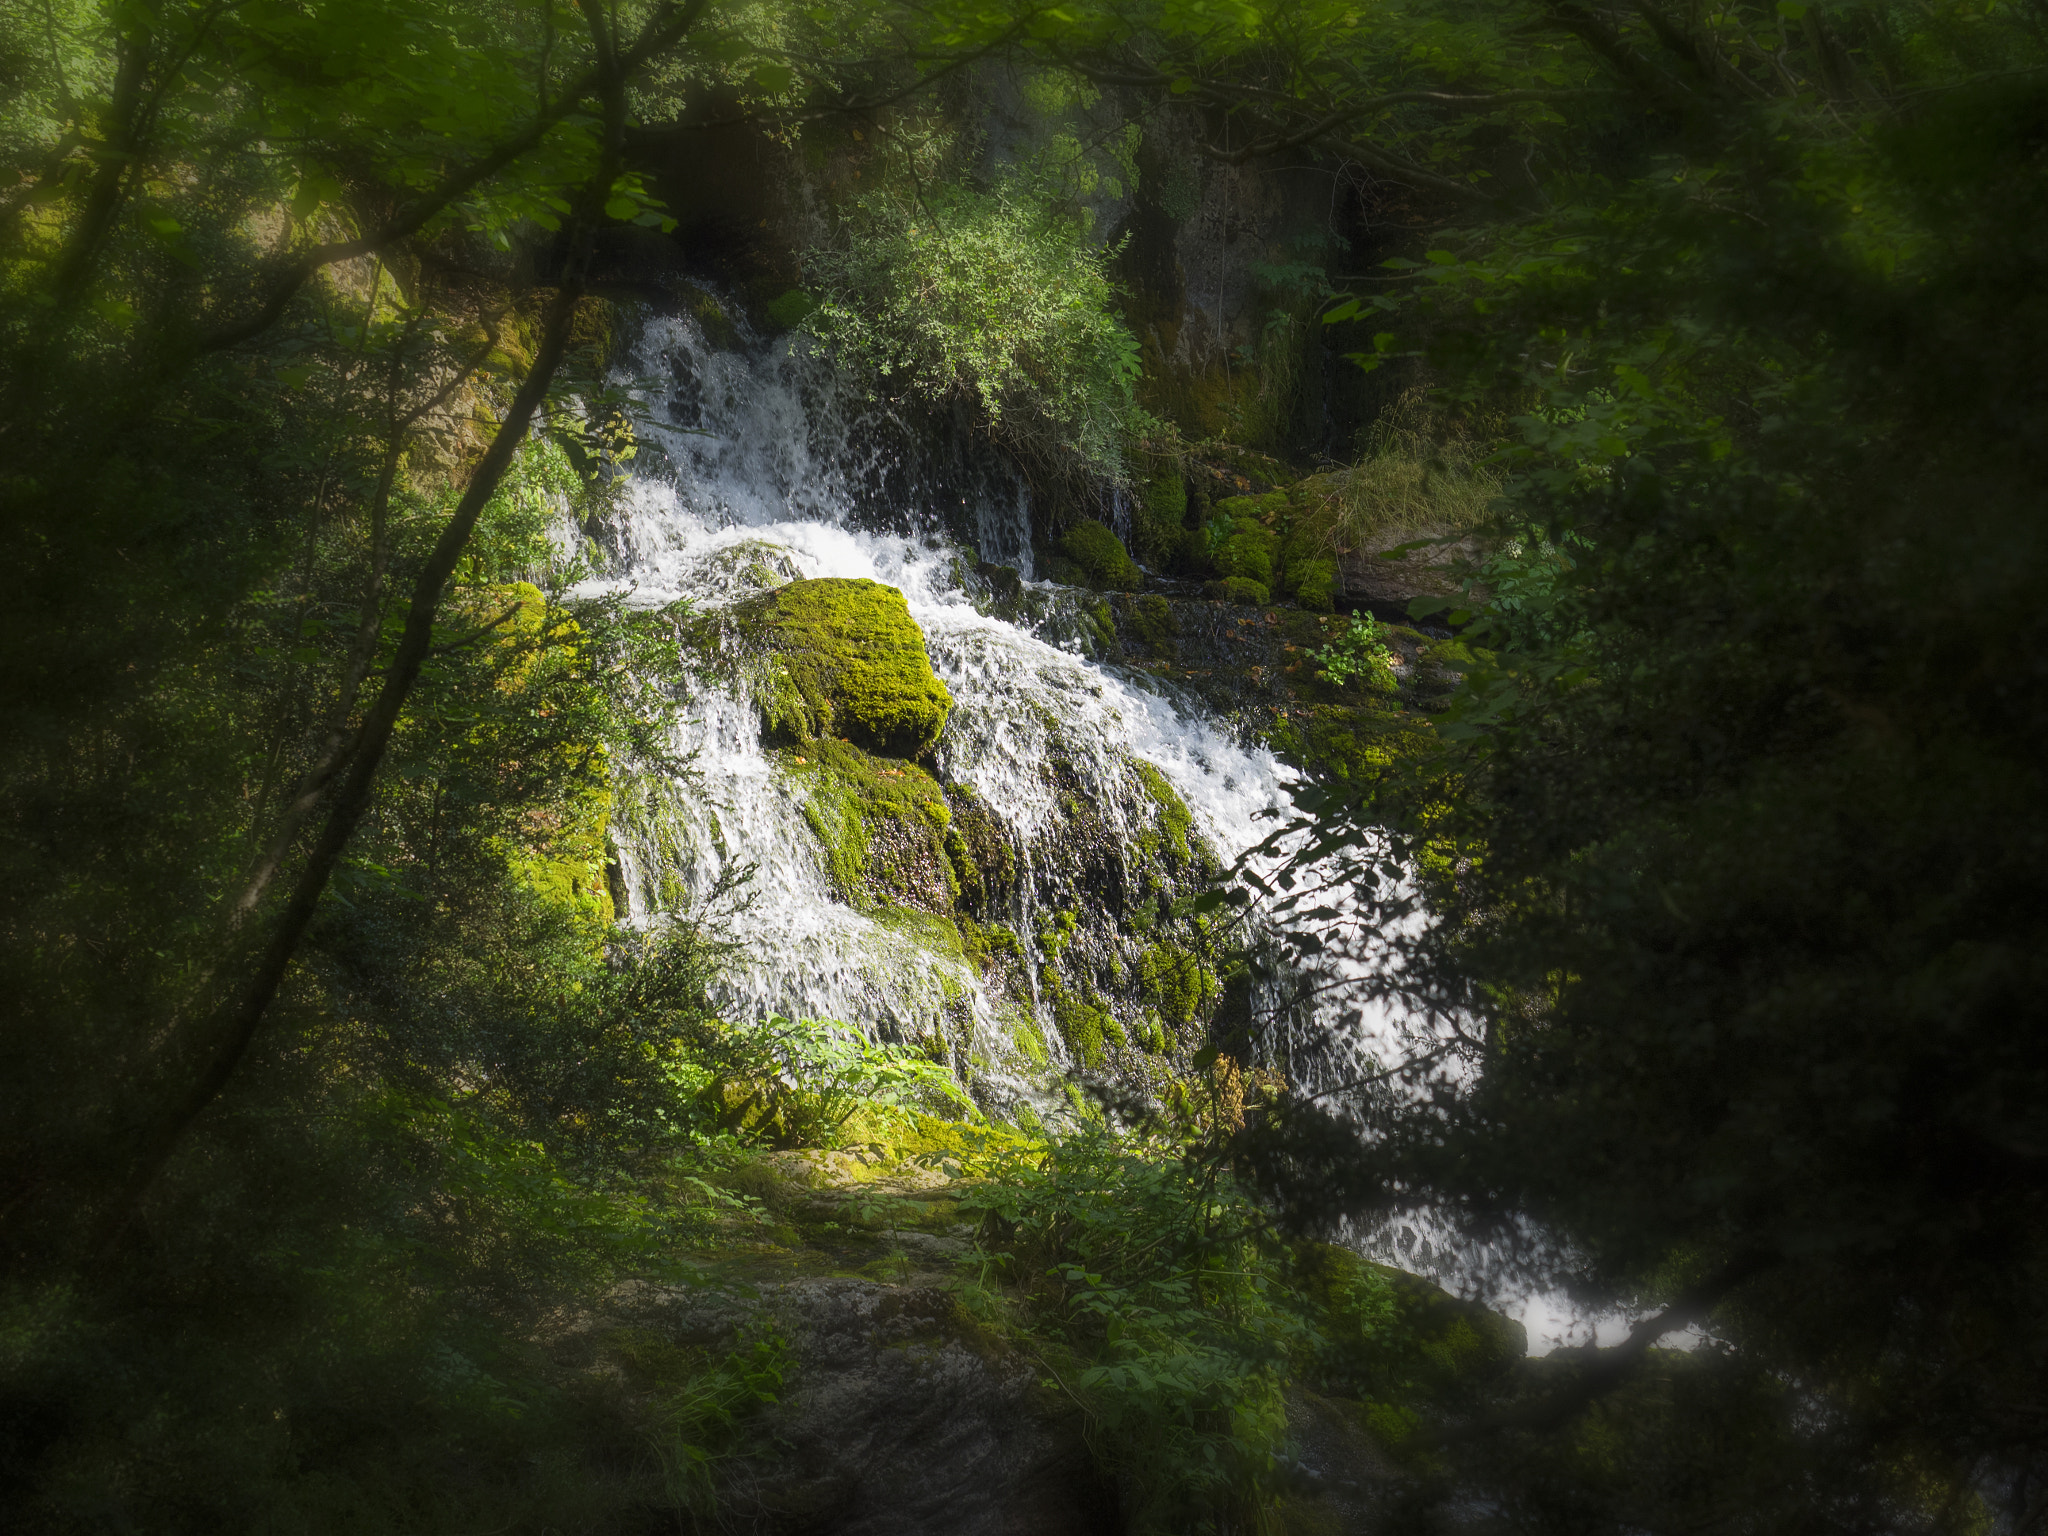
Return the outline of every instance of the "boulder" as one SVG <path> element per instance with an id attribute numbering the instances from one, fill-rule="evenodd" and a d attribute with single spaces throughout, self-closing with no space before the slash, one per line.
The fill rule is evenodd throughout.
<path id="1" fill-rule="evenodd" d="M 759 697 L 769 738 L 795 744 L 836 736 L 879 755 L 907 759 L 926 757 L 939 739 L 952 704 L 950 693 L 932 669 L 922 635 L 899 590 L 865 579 L 828 578 L 793 581 L 735 607 L 732 619 L 753 637 L 770 658 L 771 674 Z"/>

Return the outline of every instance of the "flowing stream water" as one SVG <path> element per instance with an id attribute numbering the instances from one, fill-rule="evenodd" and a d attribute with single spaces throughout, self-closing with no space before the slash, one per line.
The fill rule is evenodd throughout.
<path id="1" fill-rule="evenodd" d="M 643 401 L 639 454 L 612 514 L 575 533 L 602 572 L 582 587 L 652 608 L 687 599 L 696 613 L 713 612 L 790 578 L 864 577 L 901 590 L 954 705 L 934 765 L 943 781 L 968 786 L 1001 822 L 1024 867 L 1005 919 L 1019 936 L 1043 930 L 1033 866 L 1051 857 L 1059 794 L 1080 794 L 1126 844 L 1157 814 L 1141 764 L 1163 776 L 1186 804 L 1195 832 L 1225 867 L 1254 850 L 1289 809 L 1293 774 L 1263 747 L 1245 744 L 1192 700 L 1112 657 L 1087 619 L 1088 596 L 1033 580 L 1029 495 L 1020 478 L 958 422 L 909 419 L 860 393 L 802 338 L 763 339 L 740 327 L 717 346 L 692 315 L 647 316 L 614 378 Z M 839 1019 L 894 1039 L 966 1038 L 984 1064 L 979 1090 L 998 1101 L 1048 1103 L 1046 1083 L 1074 1065 L 1035 988 L 1028 1000 L 991 986 L 972 963 L 916 930 L 855 909 L 833 891 L 801 794 L 764 745 L 759 714 L 743 683 L 700 665 L 684 681 L 688 703 L 675 745 L 683 773 L 625 765 L 612 824 L 624 918 L 641 923 L 704 904 L 726 878 L 751 866 L 750 903 L 720 919 L 736 950 L 717 1001 L 734 1017 L 803 1016 Z M 1267 1046 L 1325 1062 L 1393 1048 L 1395 1020 L 1353 1007 L 1298 1010 Z M 1476 1271 L 1453 1239 L 1427 1219 L 1410 1219 L 1360 1237 L 1369 1252 L 1457 1287 Z M 1580 1317 L 1557 1294 L 1542 1292 L 1486 1298 L 1525 1322 L 1535 1350 L 1619 1325 Z M 1024 578 L 1011 603 L 992 605 L 976 557 Z M 1043 1042 L 1042 1070 L 1034 1084 L 1014 1045 L 1026 1033 Z M 1067 778 L 1056 788 L 1040 765 L 1056 746 Z"/>

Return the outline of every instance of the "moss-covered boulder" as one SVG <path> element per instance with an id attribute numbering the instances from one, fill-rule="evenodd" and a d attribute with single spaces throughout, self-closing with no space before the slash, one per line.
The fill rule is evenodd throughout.
<path id="1" fill-rule="evenodd" d="M 922 635 L 899 590 L 865 579 L 828 578 L 793 581 L 735 608 L 733 619 L 751 632 L 770 658 L 771 675 L 758 697 L 770 739 L 792 745 L 837 736 L 879 755 L 910 759 L 926 756 L 936 744 L 952 704 L 950 693 L 933 671 Z"/>
<path id="2" fill-rule="evenodd" d="M 1142 575 L 1115 533 L 1104 524 L 1090 520 L 1075 524 L 1062 535 L 1057 551 L 1082 571 L 1088 585 L 1104 590 L 1135 591 L 1142 585 Z"/>
<path id="3" fill-rule="evenodd" d="M 1272 532 L 1254 523 L 1237 522 L 1226 538 L 1219 543 L 1212 554 L 1213 562 L 1221 577 L 1247 579 L 1270 587 L 1274 578 L 1278 540 Z"/>
<path id="4" fill-rule="evenodd" d="M 938 782 L 912 761 L 872 756 L 845 742 L 823 737 L 781 754 L 782 764 L 804 791 L 804 817 L 822 847 L 824 868 L 840 898 L 863 910 L 891 907 L 950 915 L 960 887 L 953 846 L 950 808 Z"/>
<path id="5" fill-rule="evenodd" d="M 1186 483 L 1178 458 L 1163 458 L 1155 463 L 1133 500 L 1132 544 L 1138 555 L 1157 568 L 1174 563 L 1187 531 L 1184 526 L 1189 501 Z"/>
<path id="6" fill-rule="evenodd" d="M 1301 608 L 1328 613 L 1334 609 L 1335 597 L 1341 586 L 1341 579 L 1336 561 L 1326 557 L 1317 557 L 1301 562 L 1290 561 L 1288 570 L 1292 597 Z"/>
<path id="7" fill-rule="evenodd" d="M 1242 576 L 1231 576 L 1206 583 L 1204 590 L 1206 596 L 1213 600 L 1255 606 L 1264 606 L 1272 600 L 1269 588 L 1258 580 Z"/>

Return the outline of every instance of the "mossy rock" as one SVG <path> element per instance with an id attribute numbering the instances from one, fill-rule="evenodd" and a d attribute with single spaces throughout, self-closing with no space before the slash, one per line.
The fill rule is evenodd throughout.
<path id="1" fill-rule="evenodd" d="M 1334 610 L 1335 598 L 1342 584 L 1336 562 L 1324 556 L 1297 563 L 1289 562 L 1288 575 L 1294 600 L 1300 607 L 1321 612 Z"/>
<path id="2" fill-rule="evenodd" d="M 1171 606 L 1163 596 L 1151 594 L 1138 599 L 1129 611 L 1129 627 L 1132 633 L 1149 647 L 1155 656 L 1170 660 L 1175 653 L 1175 642 L 1181 629 Z"/>
<path id="3" fill-rule="evenodd" d="M 1058 553 L 1075 564 L 1084 575 L 1087 585 L 1106 590 L 1135 591 L 1142 585 L 1142 575 L 1115 533 L 1104 524 L 1090 520 L 1077 523 L 1065 531 L 1058 544 Z"/>
<path id="4" fill-rule="evenodd" d="M 1256 525 L 1238 524 L 1213 552 L 1212 562 L 1222 577 L 1248 579 L 1270 587 L 1278 567 L 1277 554 L 1278 539 L 1269 531 Z"/>
<path id="5" fill-rule="evenodd" d="M 1157 767 L 1141 759 L 1133 759 L 1132 767 L 1157 807 L 1160 817 L 1157 836 L 1160 840 L 1160 850 L 1168 860 L 1184 866 L 1193 861 L 1193 845 L 1190 840 L 1193 829 L 1193 816 L 1184 800 Z M 1152 852 L 1145 845 L 1146 835 L 1140 834 L 1140 852 Z"/>
<path id="6" fill-rule="evenodd" d="M 783 754 L 783 765 L 804 791 L 803 815 L 822 846 L 826 871 L 838 895 L 850 905 L 873 913 L 889 908 L 921 911 L 949 918 L 961 887 L 950 848 L 951 810 L 936 779 L 912 761 L 872 756 L 845 742 L 823 737 Z M 956 931 L 947 947 L 958 953 L 961 945 Z"/>
<path id="7" fill-rule="evenodd" d="M 1004 909 L 1017 886 L 1018 861 L 1008 830 L 971 786 L 953 785 L 947 790 L 953 821 L 946 834 L 946 849 L 959 882 L 961 907 L 982 918 Z"/>
<path id="8" fill-rule="evenodd" d="M 1204 595 L 1213 600 L 1253 606 L 1266 606 L 1271 600 L 1270 590 L 1265 584 L 1257 580 L 1241 576 L 1231 576 L 1205 583 Z"/>
<path id="9" fill-rule="evenodd" d="M 1146 948 L 1140 955 L 1137 966 L 1142 997 L 1158 1010 L 1163 1020 L 1176 1030 L 1186 1028 L 1219 994 L 1219 985 L 1214 972 L 1189 950 L 1164 939 Z"/>
<path id="10" fill-rule="evenodd" d="M 1069 991 L 1058 970 L 1049 964 L 1040 969 L 1041 992 L 1053 1013 L 1054 1021 L 1074 1061 L 1083 1068 L 1098 1069 L 1107 1065 L 1110 1050 L 1127 1048 L 1128 1037 L 1113 1013 L 1092 995 L 1077 995 Z"/>
<path id="11" fill-rule="evenodd" d="M 913 759 L 928 755 L 943 730 L 953 700 L 932 669 L 921 632 L 899 590 L 865 579 L 824 578 L 793 581 L 733 609 L 733 620 L 753 635 L 771 658 L 772 675 L 760 694 L 764 723 L 772 742 L 798 744 L 838 736 L 877 755 Z"/>
<path id="12" fill-rule="evenodd" d="M 1156 567 L 1171 563 L 1178 553 L 1185 530 L 1183 525 L 1189 501 L 1186 483 L 1178 459 L 1162 460 L 1141 486 L 1133 506 L 1133 544 L 1141 557 Z"/>
<path id="13" fill-rule="evenodd" d="M 789 549 L 766 540 L 748 539 L 725 549 L 710 557 L 702 567 L 699 579 L 720 584 L 728 595 L 738 597 L 775 588 L 802 576 Z"/>
<path id="14" fill-rule="evenodd" d="M 705 289 L 689 289 L 688 308 L 697 320 L 707 343 L 715 349 L 723 351 L 740 351 L 743 344 L 739 330 L 719 298 Z"/>
<path id="15" fill-rule="evenodd" d="M 763 306 L 763 313 L 768 322 L 778 331 L 785 332 L 796 329 L 818 306 L 818 299 L 802 289 L 790 289 Z"/>

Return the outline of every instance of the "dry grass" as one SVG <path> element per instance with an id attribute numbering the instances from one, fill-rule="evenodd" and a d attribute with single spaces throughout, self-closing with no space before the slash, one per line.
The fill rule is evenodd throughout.
<path id="1" fill-rule="evenodd" d="M 1423 389 L 1406 392 L 1374 428 L 1366 454 L 1351 466 L 1313 477 L 1302 488 L 1322 498 L 1331 541 L 1339 550 L 1354 550 L 1407 539 L 1463 534 L 1480 526 L 1501 486 L 1499 473 L 1484 462 L 1497 443 L 1496 424 L 1452 418 L 1430 409 Z"/>

